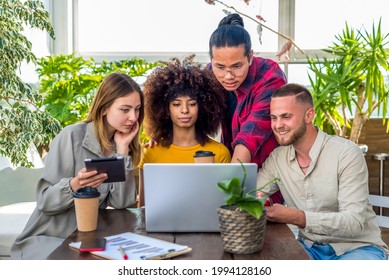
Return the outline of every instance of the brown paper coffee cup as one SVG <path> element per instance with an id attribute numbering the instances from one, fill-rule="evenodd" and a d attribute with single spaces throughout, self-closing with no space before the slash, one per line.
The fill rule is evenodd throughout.
<path id="1" fill-rule="evenodd" d="M 208 151 L 196 151 L 195 155 L 194 156 L 194 162 L 197 163 L 214 163 L 214 159 L 215 155 L 212 152 Z"/>
<path id="2" fill-rule="evenodd" d="M 86 187 L 79 190 L 73 194 L 74 199 L 77 227 L 79 231 L 85 232 L 89 231 L 93 231 L 97 229 L 97 225 L 99 204 L 99 199 L 100 193 L 94 188 Z"/>
<path id="3" fill-rule="evenodd" d="M 99 201 L 99 196 L 94 198 L 74 198 L 77 226 L 78 230 L 84 232 L 97 230 L 98 211 Z"/>

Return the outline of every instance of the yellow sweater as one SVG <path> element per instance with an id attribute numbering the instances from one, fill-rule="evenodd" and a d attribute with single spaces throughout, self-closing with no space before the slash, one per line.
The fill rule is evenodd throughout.
<path id="1" fill-rule="evenodd" d="M 155 146 L 152 148 L 149 147 L 145 149 L 142 159 L 139 165 L 139 168 L 143 169 L 143 165 L 146 163 L 194 163 L 194 159 L 193 157 L 196 151 L 201 150 L 212 151 L 215 155 L 215 163 L 228 163 L 231 161 L 231 157 L 229 151 L 223 144 L 211 139 L 203 146 L 199 144 L 194 146 L 188 147 L 180 147 L 172 144 L 170 147 L 162 147 L 161 145 Z"/>

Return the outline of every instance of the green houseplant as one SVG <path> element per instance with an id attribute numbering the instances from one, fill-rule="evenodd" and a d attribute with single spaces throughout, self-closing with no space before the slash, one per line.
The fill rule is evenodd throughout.
<path id="1" fill-rule="evenodd" d="M 39 79 L 39 90 L 44 98 L 40 101 L 40 105 L 53 117 L 58 120 L 62 127 L 78 122 L 86 118 L 92 99 L 104 77 L 113 72 L 125 73 L 133 77 L 139 77 L 145 75 L 147 71 L 157 66 L 160 62 L 148 62 L 143 59 L 137 58 L 108 62 L 104 60 L 100 63 L 95 62 L 93 58 L 86 59 L 81 56 L 76 56 L 73 52 L 72 54 L 51 56 L 41 58 L 37 63 L 38 64 L 37 71 Z M 38 148 L 41 154 L 48 150 L 49 142 L 48 142 Z M 147 138 L 142 129 L 142 139 Z"/>
<path id="2" fill-rule="evenodd" d="M 244 191 L 245 182 L 247 174 L 246 169 L 243 163 L 241 162 L 244 177 L 243 178 L 242 183 L 240 183 L 240 178 L 236 177 L 231 179 L 218 182 L 218 188 L 227 195 L 225 199 L 226 205 L 231 206 L 236 206 L 237 211 L 245 211 L 257 219 L 259 219 L 263 212 L 263 206 L 267 200 L 266 196 L 262 197 L 258 197 L 252 194 L 260 191 L 260 189 L 270 184 L 278 181 L 278 179 L 276 178 L 270 181 L 262 187 L 246 193 Z"/>
<path id="3" fill-rule="evenodd" d="M 86 59 L 73 53 L 68 55 L 58 55 L 41 58 L 38 62 L 37 72 L 39 77 L 39 90 L 45 98 L 42 101 L 41 105 L 54 117 L 59 121 L 63 127 L 85 119 L 92 99 L 104 77 L 113 72 L 119 72 L 127 74 L 132 77 L 144 76 L 146 72 L 158 65 L 158 62 L 146 62 L 145 60 L 136 58 L 110 62 L 104 61 L 100 63 L 95 62 L 93 58 Z"/>
<path id="4" fill-rule="evenodd" d="M 218 182 L 217 187 L 226 194 L 225 200 L 226 204 L 217 209 L 221 234 L 223 242 L 224 250 L 228 252 L 245 254 L 260 251 L 263 247 L 265 228 L 266 230 L 266 212 L 264 207 L 267 197 L 258 197 L 252 194 L 258 192 L 262 188 L 269 184 L 276 182 L 277 178 L 271 180 L 262 187 L 246 193 L 244 191 L 246 177 L 247 173 L 244 164 L 240 161 L 243 171 L 243 179 L 241 184 L 239 178 L 235 177 L 231 179 Z"/>
<path id="5" fill-rule="evenodd" d="M 313 73 L 309 75 L 316 112 L 315 124 L 327 131 L 334 132 L 339 136 L 349 139 L 357 144 L 363 127 L 375 110 L 383 119 L 384 125 L 387 118 L 389 90 L 385 79 L 388 75 L 389 65 L 389 60 L 387 47 L 389 34 L 381 34 L 381 19 L 377 27 L 373 24 L 372 31 L 368 32 L 365 28 L 358 30 L 349 27 L 347 23 L 342 33 L 336 36 L 336 41 L 330 46 L 323 50 L 334 58 L 326 58 L 322 60 L 309 58 L 309 68 Z"/>
<path id="6" fill-rule="evenodd" d="M 28 28 L 36 28 L 48 32 L 51 38 L 54 38 L 54 30 L 51 24 L 49 16 L 41 1 L 0 0 L 0 108 L 0 154 L 9 158 L 14 165 L 18 165 L 26 167 L 31 167 L 32 163 L 28 160 L 27 151 L 32 143 L 37 146 L 49 142 L 60 129 L 60 126 L 57 120 L 39 106 L 42 96 L 33 86 L 24 82 L 18 74 L 20 73 L 20 66 L 22 62 L 32 63 L 36 63 L 36 57 L 32 51 L 32 43 L 23 35 L 23 31 Z"/>

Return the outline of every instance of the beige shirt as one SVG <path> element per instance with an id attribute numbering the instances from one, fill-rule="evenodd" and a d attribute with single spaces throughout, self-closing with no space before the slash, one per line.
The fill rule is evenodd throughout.
<path id="1" fill-rule="evenodd" d="M 350 250 L 369 245 L 375 245 L 383 249 L 388 253 L 388 247 L 382 240 L 380 236 L 380 229 L 377 225 L 374 212 L 368 198 L 369 191 L 368 186 L 368 171 L 363 153 L 355 143 L 340 137 L 329 135 L 318 129 L 318 135 L 309 153 L 312 161 L 306 174 L 303 173 L 298 164 L 295 151 L 293 145 L 277 147 L 270 155 L 258 173 L 257 187 L 262 186 L 272 178 L 279 178 L 280 181 L 261 190 L 269 195 L 280 189 L 288 207 L 296 208 L 304 211 L 306 218 L 306 227 L 299 230 L 299 236 L 303 239 L 321 244 L 330 244 L 338 256 Z"/>

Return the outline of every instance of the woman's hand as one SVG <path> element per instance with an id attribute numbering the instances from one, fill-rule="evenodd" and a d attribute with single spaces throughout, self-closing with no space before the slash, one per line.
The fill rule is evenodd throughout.
<path id="1" fill-rule="evenodd" d="M 70 184 L 71 187 L 74 192 L 83 187 L 89 186 L 95 188 L 96 188 L 102 184 L 108 177 L 109 176 L 105 173 L 99 173 L 96 171 L 87 171 L 86 168 L 82 168 L 77 174 L 77 176 L 71 179 Z"/>
<path id="2" fill-rule="evenodd" d="M 150 147 L 151 148 L 155 147 L 153 146 L 158 146 L 158 142 L 154 141 L 156 140 L 151 139 L 146 143 L 144 144 L 144 148 Z"/>
<path id="3" fill-rule="evenodd" d="M 116 153 L 121 154 L 128 155 L 129 151 L 129 146 L 131 142 L 132 142 L 136 135 L 139 130 L 139 123 L 135 122 L 128 133 L 124 133 L 120 131 L 117 130 L 114 135 L 114 139 L 116 146 Z"/>

